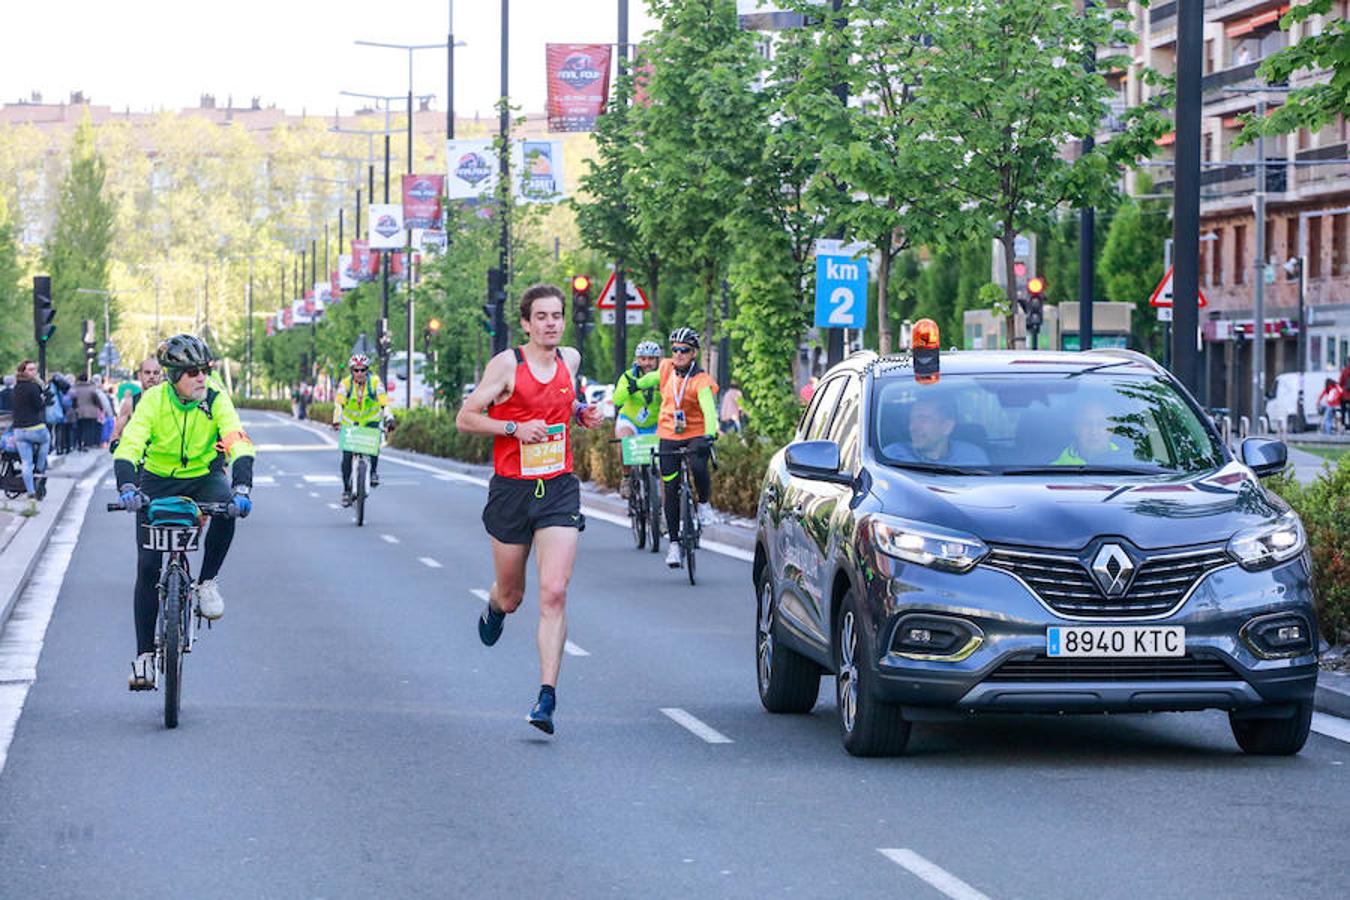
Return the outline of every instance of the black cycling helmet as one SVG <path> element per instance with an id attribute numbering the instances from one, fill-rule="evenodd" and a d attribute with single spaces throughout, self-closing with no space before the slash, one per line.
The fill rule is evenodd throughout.
<path id="1" fill-rule="evenodd" d="M 686 326 L 675 329 L 669 336 L 669 342 L 673 344 L 678 343 L 686 344 L 698 350 L 700 346 L 700 337 L 697 331 Z"/>
<path id="2" fill-rule="evenodd" d="M 183 369 L 208 367 L 214 360 L 207 344 L 197 336 L 189 334 L 179 334 L 160 342 L 156 355 L 161 367 L 171 374 L 170 381 L 177 381 Z"/>

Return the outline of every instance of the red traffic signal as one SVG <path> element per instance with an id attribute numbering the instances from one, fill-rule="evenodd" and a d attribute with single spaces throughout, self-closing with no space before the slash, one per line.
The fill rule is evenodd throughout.
<path id="1" fill-rule="evenodd" d="M 1027 287 L 1029 295 L 1033 297 L 1039 297 L 1044 294 L 1046 287 L 1045 280 L 1039 276 L 1031 278 L 1028 282 Z"/>
<path id="2" fill-rule="evenodd" d="M 572 289 L 574 293 L 587 293 L 590 288 L 591 282 L 589 277 L 585 275 L 575 275 L 572 280 Z"/>

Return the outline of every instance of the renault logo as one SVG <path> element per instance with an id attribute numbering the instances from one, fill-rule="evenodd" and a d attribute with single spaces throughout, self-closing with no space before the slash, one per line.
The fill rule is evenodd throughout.
<path id="1" fill-rule="evenodd" d="M 1103 544 L 1092 561 L 1091 569 L 1099 587 L 1107 597 L 1119 597 L 1126 593 L 1136 568 L 1134 562 L 1121 546 L 1113 544 Z"/>

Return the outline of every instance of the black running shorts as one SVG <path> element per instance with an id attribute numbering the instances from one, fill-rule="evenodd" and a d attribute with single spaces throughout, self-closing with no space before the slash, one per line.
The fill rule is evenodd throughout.
<path id="1" fill-rule="evenodd" d="M 551 527 L 571 527 L 584 532 L 585 520 L 580 510 L 579 480 L 571 473 L 545 480 L 533 479 L 517 479 L 494 475 L 490 481 L 488 500 L 481 516 L 489 535 L 504 543 L 528 545 L 532 543 L 535 530 Z"/>

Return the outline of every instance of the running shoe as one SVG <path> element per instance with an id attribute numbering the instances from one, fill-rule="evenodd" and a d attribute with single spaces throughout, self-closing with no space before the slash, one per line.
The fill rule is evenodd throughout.
<path id="1" fill-rule="evenodd" d="M 554 733 L 553 717 L 556 705 L 556 695 L 551 692 L 541 691 L 538 700 L 528 716 L 528 722 L 532 725 L 550 736 Z"/>
<path id="2" fill-rule="evenodd" d="M 380 486 L 380 479 L 377 472 L 372 471 L 369 478 L 369 483 L 372 488 Z"/>
<path id="3" fill-rule="evenodd" d="M 209 620 L 216 620 L 222 617 L 224 609 L 223 598 L 214 579 L 200 582 L 195 586 L 196 608 L 198 613 L 203 617 Z"/>
<path id="4" fill-rule="evenodd" d="M 341 503 L 341 507 L 350 507 L 354 501 L 354 494 L 349 490 L 344 490 L 342 494 Z"/>
<path id="5" fill-rule="evenodd" d="M 151 653 L 140 653 L 132 663 L 132 673 L 129 679 L 128 688 L 133 691 L 146 691 L 155 689 L 156 677 L 155 655 Z"/>
<path id="6" fill-rule="evenodd" d="M 479 618 L 478 629 L 480 639 L 485 646 L 493 646 L 500 637 L 503 630 L 506 614 L 493 608 L 490 603 L 485 605 L 485 609 Z"/>
<path id="7" fill-rule="evenodd" d="M 679 543 L 671 543 L 666 558 L 666 564 L 671 568 L 680 568 L 682 565 L 681 550 Z"/>

